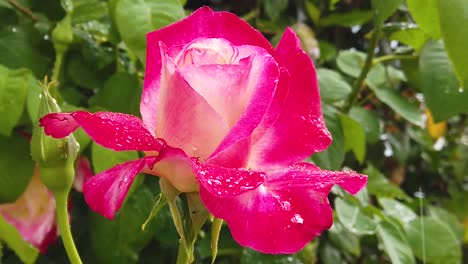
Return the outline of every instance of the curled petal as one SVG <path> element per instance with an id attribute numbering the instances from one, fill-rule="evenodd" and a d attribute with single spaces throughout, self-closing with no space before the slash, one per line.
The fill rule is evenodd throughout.
<path id="1" fill-rule="evenodd" d="M 272 53 L 273 49 L 270 43 L 264 38 L 262 34 L 234 14 L 226 12 L 213 12 L 209 7 L 204 7 L 197 10 L 191 15 L 180 21 L 162 29 L 152 32 L 147 35 L 147 50 L 146 69 L 144 87 L 140 109 L 143 119 L 145 123 L 151 131 L 156 131 L 156 120 L 159 113 L 157 112 L 159 99 L 159 84 L 161 69 L 161 64 L 160 43 L 164 43 L 168 47 L 187 44 L 197 38 L 221 38 L 226 40 L 237 46 L 244 45 L 250 45 L 260 47 Z"/>
<path id="2" fill-rule="evenodd" d="M 168 145 L 185 150 L 188 155 L 204 159 L 215 149 L 227 133 L 229 128 L 226 122 L 209 104 L 201 95 L 197 93 L 183 77 L 171 58 L 167 57 L 163 46 L 160 51 L 163 55 L 164 65 L 162 72 L 160 89 L 156 135 L 166 140 Z"/>
<path id="3" fill-rule="evenodd" d="M 238 47 L 240 52 L 256 54 L 253 59 L 249 77 L 248 85 L 246 91 L 248 96 L 244 97 L 246 104 L 242 114 L 234 124 L 234 125 L 215 151 L 212 153 L 211 157 L 216 157 L 218 153 L 225 150 L 238 141 L 251 136 L 254 130 L 260 123 L 264 117 L 268 108 L 270 106 L 279 82 L 280 72 L 278 65 L 274 59 L 265 50 L 255 47 L 245 46 L 243 47 Z M 232 96 L 229 92 L 226 96 Z"/>
<path id="4" fill-rule="evenodd" d="M 260 138 L 254 143 L 251 156 L 250 167 L 256 168 L 263 165 L 274 164 L 290 164 L 302 160 L 315 152 L 324 150 L 331 142 L 331 137 L 326 127 L 322 116 L 320 98 L 317 81 L 316 71 L 309 56 L 300 48 L 299 40 L 292 30 L 287 28 L 275 52 L 276 54 L 275 58 L 288 72 L 290 76 L 289 83 L 289 91 L 285 93 L 281 91 L 283 96 L 285 96 L 283 106 L 281 113 L 273 125 L 264 132 Z"/>
<path id="5" fill-rule="evenodd" d="M 40 119 L 40 126 L 44 127 L 44 130 L 46 134 L 51 136 L 55 138 L 62 138 L 67 136 L 76 130 L 80 126 L 72 116 L 70 113 L 52 113 L 47 115 Z"/>
<path id="6" fill-rule="evenodd" d="M 61 138 L 67 136 L 81 126 L 86 133 L 97 143 L 107 148 L 119 151 L 131 150 L 152 151 L 159 151 L 165 144 L 162 140 L 154 138 L 144 125 L 140 119 L 132 115 L 108 112 L 103 112 L 91 113 L 83 111 L 76 111 L 69 113 L 52 113 L 45 116 L 40 119 L 40 126 L 44 127 L 44 130 L 46 134 L 56 138 Z"/>
<path id="7" fill-rule="evenodd" d="M 152 168 L 159 158 L 156 157 L 145 157 L 143 158 L 123 163 L 96 175 L 90 179 L 84 184 L 83 191 L 86 201 L 93 211 L 94 210 L 109 219 L 113 219 L 116 212 L 120 209 L 129 189 L 137 174 L 148 168 Z"/>
<path id="8" fill-rule="evenodd" d="M 184 151 L 180 149 L 167 146 L 162 150 L 158 156 L 159 160 L 153 168 L 154 169 L 144 172 L 151 174 L 162 177 L 168 180 L 174 188 L 181 192 L 186 192 L 186 193 L 198 191 L 198 183 L 196 179 L 193 171 L 195 167 L 195 162 L 191 158 L 187 156 Z"/>
<path id="9" fill-rule="evenodd" d="M 81 192 L 83 191 L 83 186 L 85 182 L 93 176 L 93 174 L 89 160 L 84 156 L 79 156 L 76 161 L 75 164 L 75 178 L 73 183 L 73 187 L 74 187 L 76 191 Z"/>
<path id="10" fill-rule="evenodd" d="M 255 188 L 250 190 L 232 191 L 241 189 L 236 187 L 228 188 L 223 178 L 223 185 L 228 191 L 219 196 L 219 186 L 200 181 L 200 196 L 210 212 L 216 217 L 225 219 L 235 240 L 240 244 L 262 252 L 275 254 L 282 253 L 294 253 L 298 251 L 307 243 L 324 230 L 330 228 L 332 224 L 332 211 L 328 202 L 327 196 L 333 184 L 338 184 L 351 193 L 356 193 L 365 185 L 367 178 L 354 172 L 332 172 L 322 170 L 310 163 L 300 163 L 287 167 L 270 169 L 265 172 L 266 179 Z M 213 175 L 219 175 L 227 179 L 233 171 L 219 169 L 213 170 Z"/>

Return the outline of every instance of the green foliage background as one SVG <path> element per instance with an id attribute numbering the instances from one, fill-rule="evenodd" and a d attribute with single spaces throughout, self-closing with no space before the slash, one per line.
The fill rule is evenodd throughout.
<path id="1" fill-rule="evenodd" d="M 334 210 L 335 223 L 332 228 L 295 255 L 279 256 L 264 255 L 241 247 L 234 242 L 226 226 L 221 231 L 217 263 L 462 263 L 467 261 L 468 223 L 468 117 L 468 1 L 464 0 L 235 0 L 191 1 L 165 0 L 0 0 L 0 203 L 14 202 L 24 190 L 32 174 L 33 166 L 27 141 L 23 136 L 30 133 L 36 123 L 40 89 L 38 82 L 46 75 L 59 81 L 59 101 L 65 111 L 79 109 L 116 111 L 139 115 L 138 109 L 144 71 L 145 34 L 182 18 L 199 6 L 208 5 L 214 9 L 235 12 L 259 30 L 275 44 L 287 25 L 294 29 L 317 67 L 325 119 L 334 141 L 326 151 L 312 156 L 311 160 L 322 168 L 336 170 L 348 167 L 369 175 L 369 185 L 354 198 L 336 187 L 330 197 Z M 132 193 L 114 222 L 89 211 L 80 193 L 72 193 L 72 230 L 85 263 L 175 263 L 178 244 L 178 236 L 167 208 L 163 209 L 143 232 L 141 226 L 148 216 L 159 192 L 158 178 L 141 175 L 132 188 Z M 2 263 L 67 263 L 66 255 L 60 242 L 52 245 L 44 255 L 40 255 L 23 241 L 13 227 L 0 218 L 0 259 Z M 81 146 L 80 153 L 89 157 L 96 173 L 124 161 L 133 159 L 141 154 L 134 152 L 112 152 L 93 143 L 81 130 L 74 133 Z M 210 223 L 200 232 L 196 250 L 196 263 L 211 263 Z M 437 124 L 428 122 L 430 113 Z"/>

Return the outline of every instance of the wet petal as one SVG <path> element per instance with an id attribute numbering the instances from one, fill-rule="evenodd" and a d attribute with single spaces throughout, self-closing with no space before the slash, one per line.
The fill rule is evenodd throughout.
<path id="1" fill-rule="evenodd" d="M 317 81 L 316 71 L 309 56 L 300 48 L 300 42 L 292 30 L 288 28 L 285 32 L 275 52 L 276 54 L 275 58 L 288 72 L 290 76 L 289 83 L 289 90 L 285 99 L 281 113 L 275 123 L 263 133 L 260 139 L 254 143 L 251 156 L 250 166 L 255 168 L 259 166 L 270 164 L 290 164 L 302 160 L 315 152 L 324 150 L 331 142 L 331 137 L 326 127 L 322 116 L 320 98 Z"/>
<path id="2" fill-rule="evenodd" d="M 118 113 L 104 112 L 91 113 L 83 111 L 77 111 L 69 113 L 52 113 L 47 115 L 40 119 L 40 126 L 44 127 L 44 130 L 46 134 L 56 138 L 61 138 L 68 135 L 81 126 L 86 133 L 97 143 L 107 148 L 119 151 L 131 150 L 152 151 L 159 151 L 164 145 L 163 141 L 153 137 L 143 124 L 141 119 L 131 115 Z"/>
<path id="3" fill-rule="evenodd" d="M 200 164 L 195 168 L 195 173 L 200 184 L 204 186 L 212 195 L 231 197 L 247 192 L 256 188 L 265 181 L 265 173 L 260 171 L 256 171 L 240 168 L 229 168 Z"/>
<path id="4" fill-rule="evenodd" d="M 247 185 L 241 182 L 236 186 L 228 188 L 226 181 L 229 175 L 237 175 L 238 171 L 234 173 L 222 168 L 210 167 L 205 175 L 215 175 L 202 179 L 203 174 L 198 171 L 197 175 L 201 183 L 200 192 L 201 197 L 208 209 L 215 217 L 225 219 L 235 240 L 240 244 L 262 252 L 274 254 L 283 253 L 294 253 L 298 251 L 308 242 L 323 231 L 331 227 L 332 223 L 332 211 L 328 202 L 327 196 L 332 186 L 336 183 L 353 194 L 357 192 L 365 185 L 367 177 L 354 172 L 334 172 L 322 170 L 311 163 L 299 163 L 288 167 L 268 169 L 265 173 L 257 172 L 253 175 L 266 175 L 266 179 L 261 183 L 261 177 L 257 177 L 256 188 L 247 190 L 240 188 Z M 213 184 L 213 180 L 218 180 L 220 184 Z M 220 180 L 216 175 L 221 175 Z"/>
<path id="5" fill-rule="evenodd" d="M 155 157 L 145 157 L 140 159 L 119 164 L 112 168 L 97 174 L 84 184 L 83 191 L 86 201 L 91 209 L 99 213 L 109 219 L 113 219 L 116 212 L 120 209 L 129 189 L 137 174 L 148 168 L 152 168 L 159 158 Z"/>
<path id="6" fill-rule="evenodd" d="M 292 188 L 285 190 L 267 190 L 262 185 L 256 189 L 235 197 L 217 197 L 208 192 L 204 187 L 200 187 L 200 196 L 209 210 L 215 217 L 224 219 L 227 223 L 233 237 L 240 245 L 252 248 L 258 251 L 271 254 L 288 254 L 297 252 L 307 243 L 324 230 L 330 228 L 332 224 L 332 211 L 328 202 L 326 195 L 312 190 Z"/>

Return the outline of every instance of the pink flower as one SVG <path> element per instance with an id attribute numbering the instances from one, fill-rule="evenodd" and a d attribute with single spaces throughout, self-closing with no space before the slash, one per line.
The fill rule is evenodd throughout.
<path id="1" fill-rule="evenodd" d="M 22 195 L 13 203 L 0 205 L 0 214 L 4 217 L 6 221 L 13 225 L 20 233 L 23 239 L 30 243 L 44 253 L 50 243 L 55 241 L 57 236 L 57 229 L 55 223 L 55 201 L 52 194 L 48 190 L 46 186 L 41 182 L 39 174 L 39 170 L 36 166 L 34 173 L 28 186 Z"/>
<path id="2" fill-rule="evenodd" d="M 330 172 L 301 161 L 314 153 L 326 149 L 332 140 L 323 120 L 315 69 L 309 57 L 300 47 L 298 39 L 291 29 L 286 30 L 278 46 L 274 48 L 260 33 L 231 13 L 213 11 L 204 6 L 185 19 L 148 35 L 147 63 L 144 88 L 140 108 L 143 120 L 129 115 L 103 112 L 93 114 L 81 111 L 49 114 L 40 120 L 46 133 L 55 137 L 64 137 L 80 126 L 99 144 L 115 150 L 140 150 L 146 152 L 147 157 L 118 165 L 91 178 L 84 186 L 85 197 L 90 207 L 111 219 L 121 205 L 136 174 L 146 172 L 166 178 L 174 187 L 183 192 L 199 191 L 202 200 L 213 215 L 226 221 L 234 238 L 242 245 L 267 253 L 295 253 L 314 237 L 332 225 L 332 210 L 326 197 L 335 183 L 354 195 L 365 185 L 367 177 L 354 172 Z"/>

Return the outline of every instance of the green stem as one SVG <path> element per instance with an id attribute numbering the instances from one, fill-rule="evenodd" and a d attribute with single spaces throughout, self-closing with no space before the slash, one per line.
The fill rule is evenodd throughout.
<path id="1" fill-rule="evenodd" d="M 352 92 L 346 105 L 344 106 L 343 111 L 347 113 L 351 108 L 354 104 L 357 99 L 357 97 L 361 90 L 364 85 L 365 79 L 373 64 L 374 51 L 377 45 L 380 32 L 380 23 L 378 23 L 375 28 L 374 32 L 370 41 L 365 62 L 363 67 L 358 78 L 354 83 Z"/>
<path id="2" fill-rule="evenodd" d="M 57 52 L 55 61 L 52 74 L 52 81 L 59 81 L 59 77 L 62 63 L 63 59 L 64 52 Z"/>
<path id="3" fill-rule="evenodd" d="M 379 57 L 374 59 L 372 63 L 373 65 L 387 61 L 394 60 L 404 60 L 417 59 L 418 57 L 414 55 L 399 55 L 389 54 L 391 55 L 387 55 Z"/>
<path id="4" fill-rule="evenodd" d="M 61 235 L 64 246 L 71 264 L 82 264 L 81 260 L 75 245 L 73 239 L 69 222 L 68 211 L 68 205 L 67 207 L 68 199 L 68 192 L 58 192 L 54 194 L 56 202 L 56 211 L 59 230 Z"/>
<path id="5" fill-rule="evenodd" d="M 193 256 L 193 250 L 189 249 L 187 249 L 182 241 L 180 241 L 179 246 L 177 258 L 177 264 L 188 264 L 192 263 L 191 256 Z M 191 245 L 186 245 L 189 246 Z"/>

